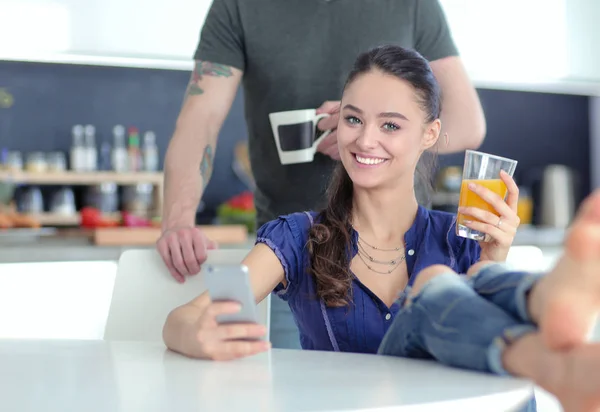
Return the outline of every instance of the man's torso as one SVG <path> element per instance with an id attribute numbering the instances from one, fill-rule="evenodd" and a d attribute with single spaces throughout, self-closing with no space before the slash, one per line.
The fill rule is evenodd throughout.
<path id="1" fill-rule="evenodd" d="M 414 47 L 414 30 L 415 0 L 241 0 L 237 2 L 244 43 L 246 62 L 243 83 L 244 87 L 246 120 L 248 127 L 251 164 L 257 184 L 256 202 L 260 224 L 279 215 L 324 206 L 325 190 L 335 164 L 329 157 L 317 153 L 314 162 L 284 166 L 280 163 L 268 116 L 272 112 L 319 107 L 325 100 L 340 100 L 345 79 L 359 53 L 378 45 L 393 43 L 405 47 Z"/>

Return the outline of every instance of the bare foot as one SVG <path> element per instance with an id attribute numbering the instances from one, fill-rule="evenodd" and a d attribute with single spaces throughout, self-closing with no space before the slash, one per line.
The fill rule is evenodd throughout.
<path id="1" fill-rule="evenodd" d="M 556 396 L 561 404 L 565 412 L 596 412 L 600 411 L 600 345 L 596 344 L 584 344 L 577 348 L 566 352 L 560 352 L 561 366 L 550 373 L 556 373 L 554 382 L 544 388 Z"/>
<path id="2" fill-rule="evenodd" d="M 565 412 L 600 412 L 600 344 L 583 344 L 573 349 L 564 351 L 551 350 L 544 345 L 539 332 L 523 336 L 507 348 L 503 355 L 503 366 L 513 375 L 528 378 L 558 398 Z"/>
<path id="3" fill-rule="evenodd" d="M 532 290 L 529 301 L 529 310 L 533 319 L 538 325 L 544 342 L 549 348 L 560 349 L 568 348 L 585 342 L 600 310 L 600 190 L 596 190 L 582 205 L 565 239 L 565 253 L 551 272 L 539 281 Z"/>

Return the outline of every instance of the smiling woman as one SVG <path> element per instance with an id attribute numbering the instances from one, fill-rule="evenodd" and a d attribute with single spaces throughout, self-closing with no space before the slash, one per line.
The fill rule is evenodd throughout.
<path id="1" fill-rule="evenodd" d="M 341 163 L 328 189 L 332 200 L 311 232 L 309 239 L 312 249 L 312 262 L 311 271 L 317 280 L 318 289 L 327 303 L 345 304 L 352 277 L 348 270 L 364 272 L 366 264 L 359 259 L 351 268 L 346 255 L 346 247 L 351 231 L 348 225 L 350 221 L 364 237 L 374 237 L 365 220 L 354 214 L 353 206 L 372 208 L 365 201 L 374 192 L 386 191 L 388 198 L 397 199 L 396 206 L 390 212 L 406 216 L 401 224 L 406 228 L 410 226 L 406 220 L 414 218 L 416 207 L 414 184 L 417 165 L 423 154 L 437 143 L 440 133 L 441 96 L 439 85 L 425 60 L 416 52 L 395 47 L 388 47 L 373 50 L 360 56 L 348 77 L 341 102 L 341 113 L 338 128 L 338 143 Z M 408 281 L 408 275 L 403 265 L 394 265 L 385 272 L 399 276 L 396 284 L 404 286 Z M 375 255 L 363 254 L 371 263 L 390 257 L 376 250 Z M 395 243 L 384 247 L 398 248 L 398 240 L 403 238 L 402 232 L 391 236 Z M 366 277 L 372 271 L 372 266 L 367 268 Z M 425 175 L 432 173 L 433 169 L 426 169 Z M 398 219 L 394 216 L 390 222 Z"/>
<path id="2" fill-rule="evenodd" d="M 586 202 L 566 243 L 567 253 L 553 271 L 544 275 L 513 270 L 503 266 L 516 231 L 516 186 L 509 174 L 502 177 L 510 191 L 506 201 L 480 184 L 470 188 L 494 207 L 501 216 L 482 223 L 481 231 L 490 236 L 490 242 L 461 238 L 456 233 L 456 215 L 427 209 L 418 205 L 414 191 L 414 175 L 418 159 L 437 142 L 440 134 L 440 92 L 428 62 L 416 52 L 395 46 L 384 46 L 361 53 L 344 88 L 337 133 L 341 162 L 331 183 L 325 210 L 286 214 L 263 225 L 257 232 L 257 243 L 242 263 L 248 268 L 253 295 L 258 303 L 274 291 L 289 304 L 299 329 L 302 349 L 367 353 L 415 358 L 433 358 L 445 364 L 487 373 L 508 374 L 529 378 L 559 397 L 567 410 L 579 410 L 574 405 L 600 406 L 600 347 L 583 344 L 587 328 L 597 312 L 600 283 L 596 275 L 600 269 L 600 191 Z M 265 335 L 266 331 L 258 324 L 218 324 L 218 315 L 240 310 L 233 302 L 212 302 L 206 293 L 170 313 L 163 332 L 168 348 L 196 357 L 221 360 L 238 358 L 269 350 L 269 342 L 247 340 Z M 534 399 L 524 410 L 535 412 Z M 575 347 L 568 354 L 557 349 Z"/>

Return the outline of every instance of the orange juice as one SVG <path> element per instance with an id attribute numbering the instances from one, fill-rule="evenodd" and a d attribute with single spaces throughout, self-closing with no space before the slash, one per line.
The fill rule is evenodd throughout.
<path id="1" fill-rule="evenodd" d="M 463 179 L 461 186 L 460 197 L 459 202 L 459 206 L 475 207 L 484 210 L 488 211 L 498 216 L 498 212 L 478 195 L 467 187 L 470 182 L 474 183 L 484 187 L 504 198 L 507 193 L 507 185 L 500 179 L 488 179 L 484 180 L 470 179 Z M 459 213 L 457 218 L 458 223 L 462 224 L 464 220 L 478 220 L 468 216 L 464 216 Z"/>

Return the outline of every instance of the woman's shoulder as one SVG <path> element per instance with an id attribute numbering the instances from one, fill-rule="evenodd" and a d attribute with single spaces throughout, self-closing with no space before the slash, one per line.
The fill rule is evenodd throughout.
<path id="1" fill-rule="evenodd" d="M 266 223 L 259 228 L 257 232 L 257 237 L 275 236 L 282 237 L 292 237 L 301 243 L 303 243 L 307 240 L 310 229 L 313 224 L 318 217 L 318 213 L 313 211 L 306 211 L 302 212 L 297 212 L 280 216 Z"/>

